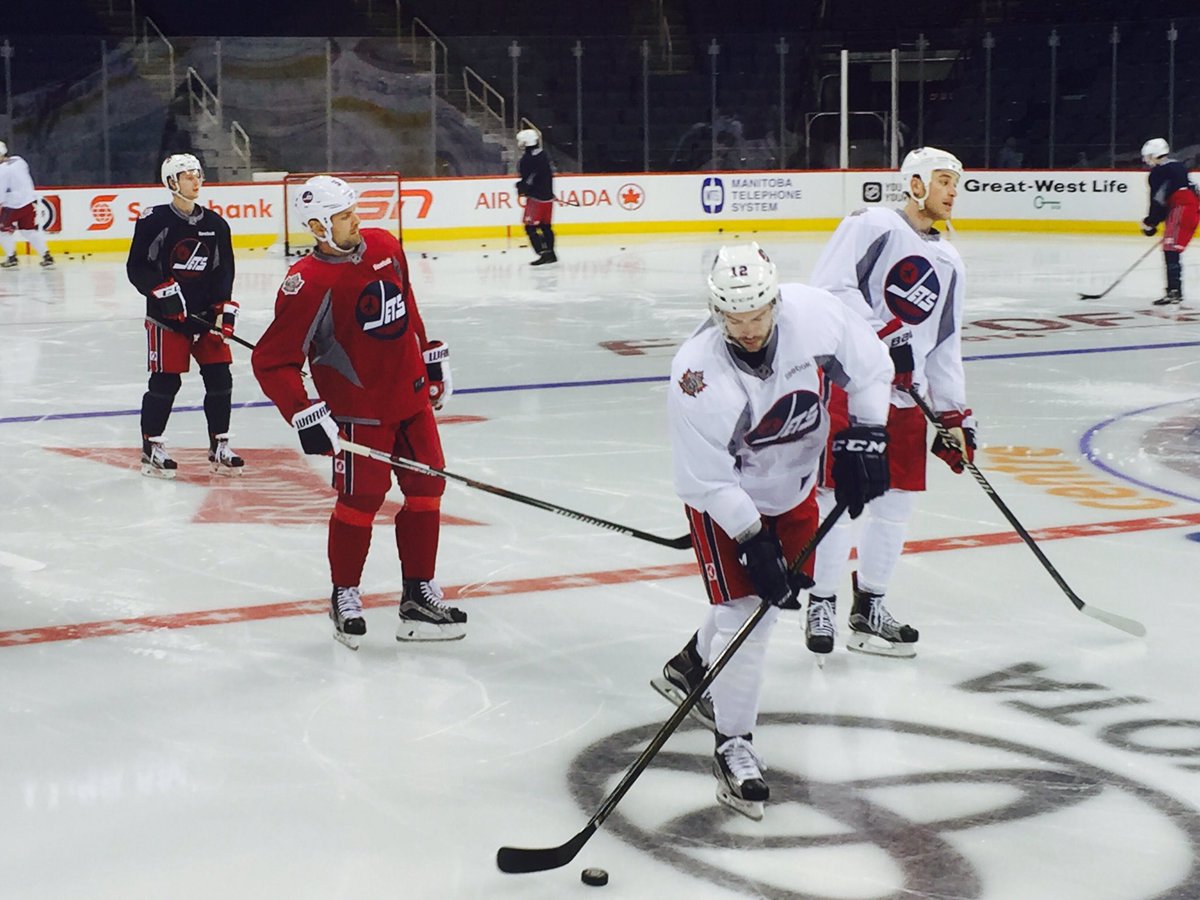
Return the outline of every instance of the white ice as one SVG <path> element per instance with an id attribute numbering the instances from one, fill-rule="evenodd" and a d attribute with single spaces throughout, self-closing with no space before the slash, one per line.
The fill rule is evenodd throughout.
<path id="1" fill-rule="evenodd" d="M 1195 607 L 1199 546 L 1200 311 L 1149 305 L 1162 291 L 1161 261 L 1152 256 L 1102 300 L 1077 299 L 1105 289 L 1145 248 L 1138 238 L 962 234 L 956 238 L 969 270 L 966 356 L 970 399 L 981 425 L 978 465 L 1071 589 L 1089 604 L 1145 622 L 1150 634 L 1139 640 L 1082 615 L 969 474 L 956 478 L 935 460 L 888 602 L 922 634 L 915 660 L 872 659 L 838 649 L 822 671 L 805 649 L 798 613 L 787 614 L 773 634 L 757 744 L 774 794 L 759 824 L 716 806 L 709 735 L 685 724 L 568 867 L 533 875 L 501 874 L 494 862 L 499 846 L 553 847 L 576 835 L 672 710 L 647 684 L 702 620 L 705 599 L 691 556 L 451 483 L 446 495 L 438 580 L 471 616 L 465 641 L 430 646 L 393 640 L 398 572 L 389 519 L 380 518 L 363 583 L 369 630 L 357 654 L 332 641 L 327 616 L 325 461 L 302 458 L 293 433 L 258 391 L 244 350 L 235 347 L 234 447 L 248 460 L 246 477 L 230 482 L 207 475 L 199 374 L 186 375 L 166 437 L 182 468 L 175 484 L 139 476 L 137 409 L 145 386 L 142 306 L 116 257 L 65 258 L 45 272 L 28 257 L 0 279 L 0 898 L 562 898 L 599 890 L 605 897 L 985 898 L 989 900 L 1109 900 L 1200 895 L 1200 714 Z M 560 265 L 531 270 L 529 249 L 506 243 L 408 244 L 416 293 L 431 334 L 450 344 L 456 388 L 442 431 L 450 471 L 669 538 L 687 530 L 671 485 L 663 402 L 671 351 L 703 315 L 702 267 L 721 242 L 757 237 L 790 279 L 804 280 L 823 242 L 820 235 L 560 238 Z M 286 261 L 264 252 L 238 253 L 239 334 L 252 341 L 266 327 Z M 1200 268 L 1185 254 L 1185 293 L 1200 299 Z M 607 888 L 581 885 L 583 866 L 608 869 Z"/>

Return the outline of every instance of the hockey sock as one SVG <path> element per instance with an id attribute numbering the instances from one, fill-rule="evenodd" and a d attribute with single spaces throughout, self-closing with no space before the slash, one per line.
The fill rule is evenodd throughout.
<path id="1" fill-rule="evenodd" d="M 858 577 L 859 587 L 868 592 L 882 594 L 886 591 L 902 552 L 905 534 L 915 506 L 915 499 L 912 491 L 890 490 L 867 505 L 867 520 L 859 545 Z"/>
<path id="2" fill-rule="evenodd" d="M 722 734 L 739 735 L 751 733 L 756 724 L 764 675 L 767 642 L 779 614 L 778 607 L 771 607 L 712 683 L 710 690 L 714 707 L 717 730 Z M 737 631 L 755 611 L 759 602 L 757 597 L 746 597 L 716 606 L 714 616 L 715 632 L 708 653 L 708 660 L 715 659 L 727 646 Z"/>
<path id="3" fill-rule="evenodd" d="M 39 256 L 44 256 L 48 249 L 48 245 L 45 237 L 43 233 L 40 229 L 29 231 L 24 231 L 20 234 L 28 241 Z"/>
<path id="4" fill-rule="evenodd" d="M 545 248 L 538 230 L 538 226 L 532 225 L 526 225 L 525 230 L 530 241 L 531 246 L 535 253 L 540 254 L 544 252 Z"/>
<path id="5" fill-rule="evenodd" d="M 554 253 L 555 237 L 553 232 L 551 226 L 547 224 L 540 225 L 544 251 L 550 253 Z"/>
<path id="6" fill-rule="evenodd" d="M 155 372 L 150 375 L 147 392 L 143 396 L 141 410 L 141 431 L 143 438 L 160 436 L 164 433 L 173 405 L 174 399 L 181 385 L 181 377 L 177 374 L 172 374 Z"/>
<path id="7" fill-rule="evenodd" d="M 1164 251 L 1164 257 L 1166 272 L 1167 290 L 1181 290 L 1182 280 L 1181 253 L 1178 251 Z"/>
<path id="8" fill-rule="evenodd" d="M 17 240 L 15 233 L 11 232 L 0 232 L 0 247 L 3 251 L 4 256 L 7 258 L 15 255 Z"/>
<path id="9" fill-rule="evenodd" d="M 809 593 L 824 597 L 835 596 L 843 584 L 845 571 L 857 526 L 844 514 L 821 542 L 816 551 L 813 574 L 814 583 Z M 835 505 L 834 491 L 828 489 L 818 489 L 818 506 L 822 522 Z"/>
<path id="10" fill-rule="evenodd" d="M 371 539 L 371 525 L 383 497 L 369 498 L 345 496 L 339 498 L 330 519 L 328 538 L 328 554 L 332 583 L 339 586 L 358 586 L 360 582 Z M 372 509 L 366 509 L 377 500 L 378 504 Z"/>
<path id="11" fill-rule="evenodd" d="M 204 409 L 210 435 L 227 433 L 230 427 L 231 409 L 232 378 L 229 364 L 219 363 L 201 365 L 200 371 L 205 387 Z"/>
<path id="12" fill-rule="evenodd" d="M 440 497 L 411 496 L 405 499 L 405 504 L 395 517 L 395 529 L 397 549 L 405 578 L 428 581 L 434 577 L 440 533 Z"/>

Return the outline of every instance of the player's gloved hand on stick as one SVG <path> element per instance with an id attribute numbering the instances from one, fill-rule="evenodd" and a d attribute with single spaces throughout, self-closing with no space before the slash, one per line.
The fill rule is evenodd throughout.
<path id="1" fill-rule="evenodd" d="M 738 544 L 738 560 L 748 574 L 757 594 L 761 599 L 774 606 L 782 606 L 792 597 L 792 590 L 789 580 L 788 567 L 778 538 L 764 527 L 751 537 Z"/>
<path id="2" fill-rule="evenodd" d="M 434 410 L 440 410 L 446 400 L 451 396 L 453 391 L 450 367 L 448 360 L 449 353 L 448 348 L 442 341 L 431 340 L 423 352 L 423 356 L 426 367 L 429 397 Z"/>
<path id="3" fill-rule="evenodd" d="M 1146 236 L 1154 236 L 1157 231 L 1157 224 L 1151 224 L 1147 218 L 1142 221 L 1141 226 L 1142 233 Z"/>
<path id="4" fill-rule="evenodd" d="M 973 462 L 976 445 L 976 423 L 971 410 L 938 413 L 937 417 L 940 424 L 950 433 L 957 445 L 953 446 L 944 439 L 940 431 L 936 435 L 931 446 L 931 452 L 946 463 L 955 474 L 961 474 L 965 467 L 964 461 Z"/>
<path id="5" fill-rule="evenodd" d="M 895 319 L 877 333 L 888 347 L 895 371 L 892 384 L 901 390 L 912 387 L 915 363 L 911 345 L 912 333 L 908 327 L 903 325 L 899 319 Z"/>
<path id="6" fill-rule="evenodd" d="M 217 312 L 216 320 L 223 339 L 228 340 L 235 333 L 236 321 L 240 308 L 238 302 L 230 300 L 221 304 Z"/>
<path id="7" fill-rule="evenodd" d="M 832 472 L 835 483 L 835 495 L 837 502 L 845 505 L 851 518 L 858 518 L 867 503 L 884 493 L 890 485 L 887 451 L 888 436 L 885 427 L 877 425 L 855 425 L 838 432 L 834 437 L 832 447 L 833 463 Z"/>
<path id="8" fill-rule="evenodd" d="M 182 322 L 186 318 L 182 292 L 177 282 L 171 278 L 152 289 L 151 294 L 158 303 L 159 309 L 163 317 L 169 320 Z"/>
<path id="9" fill-rule="evenodd" d="M 298 433 L 304 453 L 308 455 L 334 455 L 340 451 L 339 433 L 337 424 L 323 401 L 319 401 L 294 415 L 291 423 Z"/>

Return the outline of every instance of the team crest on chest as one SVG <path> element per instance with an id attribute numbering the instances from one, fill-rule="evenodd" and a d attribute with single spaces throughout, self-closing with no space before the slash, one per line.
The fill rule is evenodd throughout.
<path id="1" fill-rule="evenodd" d="M 884 299 L 887 306 L 899 319 L 908 324 L 919 324 L 929 317 L 941 296 L 941 285 L 936 271 L 928 259 L 917 254 L 904 258 L 893 265 L 885 277 L 884 290 Z"/>
<path id="2" fill-rule="evenodd" d="M 291 295 L 299 294 L 304 285 L 304 281 L 301 274 L 297 272 L 288 275 L 284 280 L 280 289 L 284 294 Z"/>
<path id="3" fill-rule="evenodd" d="M 688 369 L 683 374 L 678 382 L 681 389 L 686 395 L 694 397 L 706 388 L 703 371 L 695 371 Z"/>
<path id="4" fill-rule="evenodd" d="M 376 280 L 366 285 L 361 292 L 356 305 L 355 314 L 360 326 L 368 336 L 380 339 L 395 339 L 403 336 L 407 331 L 408 322 L 407 307 L 403 288 L 394 282 L 386 280 Z"/>

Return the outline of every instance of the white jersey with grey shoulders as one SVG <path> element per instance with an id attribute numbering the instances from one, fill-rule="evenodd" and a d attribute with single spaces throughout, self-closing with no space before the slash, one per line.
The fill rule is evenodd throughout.
<path id="1" fill-rule="evenodd" d="M 37 195 L 28 164 L 21 156 L 8 156 L 0 164 L 0 206 L 11 209 L 19 209 L 36 201 Z"/>

